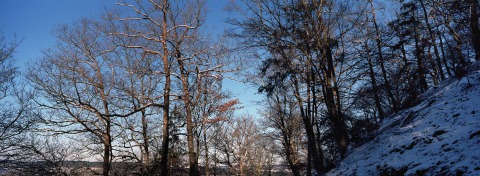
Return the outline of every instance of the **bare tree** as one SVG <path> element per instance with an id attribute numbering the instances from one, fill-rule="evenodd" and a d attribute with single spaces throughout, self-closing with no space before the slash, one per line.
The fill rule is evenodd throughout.
<path id="1" fill-rule="evenodd" d="M 221 80 L 211 77 L 207 77 L 203 79 L 201 84 L 204 85 L 201 91 L 199 91 L 200 95 L 195 109 L 194 110 L 194 117 L 195 129 L 194 134 L 196 138 L 196 146 L 198 158 L 203 160 L 204 174 L 208 176 L 212 173 L 210 169 L 212 160 L 211 153 L 216 149 L 213 145 L 214 137 L 219 131 L 219 127 L 233 117 L 233 112 L 239 108 L 238 106 L 240 103 L 237 99 L 229 100 L 230 96 L 229 94 L 222 91 Z"/>
<path id="2" fill-rule="evenodd" d="M 153 54 L 159 57 L 162 61 L 162 70 L 153 70 L 158 74 L 164 75 L 163 86 L 163 138 L 162 143 L 160 169 L 163 175 L 168 175 L 168 161 L 169 139 L 170 132 L 169 131 L 170 111 L 172 91 L 172 78 L 174 74 L 173 69 L 177 68 L 171 60 L 180 54 L 177 47 L 182 47 L 175 40 L 183 40 L 190 34 L 188 31 L 198 25 L 198 20 L 189 18 L 189 15 L 195 15 L 190 13 L 181 14 L 191 9 L 184 7 L 181 2 L 172 2 L 165 0 L 160 2 L 154 1 L 145 2 L 137 0 L 132 4 L 125 2 L 119 4 L 128 8 L 135 13 L 132 15 L 126 14 L 117 18 L 116 20 L 128 23 L 128 28 L 124 28 L 125 30 L 116 31 L 111 34 L 128 38 L 140 38 L 146 42 L 141 44 L 135 43 L 124 45 L 121 47 L 132 48 L 138 48 L 143 50 L 144 52 Z"/>
<path id="3" fill-rule="evenodd" d="M 16 113 L 18 110 L 8 104 L 14 104 L 14 103 L 5 99 L 12 94 L 10 93 L 16 89 L 13 89 L 15 76 L 18 74 L 17 69 L 13 65 L 13 56 L 15 49 L 18 45 L 16 42 L 8 43 L 5 39 L 3 32 L 0 37 L 0 117 L 1 121 L 0 126 L 0 141 L 2 144 L 0 148 L 0 155 L 9 155 L 12 145 L 10 140 L 14 139 L 18 135 L 22 133 L 23 129 L 20 123 L 18 123 L 22 121 L 22 108 Z"/>
<path id="4" fill-rule="evenodd" d="M 118 134 L 123 141 L 121 145 L 129 146 L 127 150 L 119 149 L 125 152 L 121 160 L 136 160 L 142 162 L 142 173 L 149 174 L 152 167 L 157 162 L 155 158 L 150 158 L 160 150 L 155 150 L 151 145 L 152 141 L 158 140 L 162 133 L 161 129 L 162 122 L 157 120 L 158 116 L 166 107 L 163 102 L 165 99 L 165 87 L 167 82 L 164 82 L 165 76 L 161 70 L 163 62 L 157 55 L 140 48 L 130 46 L 143 46 L 147 47 L 152 44 L 140 37 L 130 37 L 126 36 L 135 26 L 128 22 L 123 21 L 122 13 L 117 11 L 111 11 L 104 18 L 105 22 L 104 31 L 108 34 L 110 42 L 118 48 L 114 52 L 116 56 L 111 59 L 116 67 L 116 72 L 122 77 L 117 77 L 115 88 L 119 90 L 122 98 L 122 102 L 118 102 L 125 111 L 134 110 L 135 114 L 130 114 L 119 119 L 115 125 L 119 127 Z M 141 154 L 137 157 L 136 149 L 140 150 Z M 138 113 L 135 109 L 139 109 Z"/>
<path id="5" fill-rule="evenodd" d="M 18 73 L 16 68 L 13 65 L 13 57 L 15 50 L 18 46 L 19 43 L 15 42 L 16 41 L 11 42 L 5 41 L 5 37 L 1 31 L 0 32 L 0 85 L 0 99 L 6 98 L 8 90 L 11 88 L 12 84 L 11 84 L 14 78 Z"/>
<path id="6" fill-rule="evenodd" d="M 126 106 L 124 89 L 117 89 L 119 84 L 118 78 L 124 76 L 125 71 L 118 64 L 118 59 L 128 59 L 128 52 L 111 44 L 110 35 L 103 30 L 103 23 L 92 20 L 84 19 L 72 26 L 65 25 L 58 28 L 56 32 L 59 42 L 54 49 L 47 50 L 43 59 L 35 66 L 31 67 L 28 76 L 38 94 L 37 104 L 50 111 L 53 115 L 45 119 L 46 125 L 53 126 L 49 130 L 61 134 L 73 134 L 86 133 L 93 136 L 93 142 L 102 145 L 103 169 L 103 175 L 109 175 L 113 158 L 113 130 L 116 118 L 125 117 L 134 114 L 152 106 L 163 106 L 152 100 L 141 106 Z M 121 56 L 117 54 L 126 54 Z"/>
<path id="7" fill-rule="evenodd" d="M 203 160 L 204 172 L 205 175 L 218 174 L 217 169 L 219 162 L 217 158 L 218 148 L 219 142 L 224 141 L 219 136 L 223 135 L 221 130 L 223 126 L 231 120 L 232 120 L 234 113 L 237 109 L 241 108 L 238 99 L 230 99 L 230 95 L 222 91 L 221 82 L 222 81 L 212 77 L 210 78 L 202 79 L 204 85 L 195 109 L 195 127 L 196 144 L 198 156 L 198 159 Z"/>
<path id="8" fill-rule="evenodd" d="M 0 162 L 1 167 L 10 168 L 14 167 L 19 162 L 15 161 L 21 159 L 29 155 L 24 150 L 24 146 L 28 146 L 29 136 L 29 130 L 34 127 L 39 114 L 34 109 L 31 93 L 27 92 L 28 88 L 21 78 L 17 69 L 14 65 L 14 56 L 15 50 L 19 44 L 17 41 L 7 42 L 2 32 L 0 35 L 0 156 L 2 159 Z"/>
<path id="9" fill-rule="evenodd" d="M 188 145 L 190 172 L 193 175 L 198 175 L 198 146 L 195 150 L 195 139 L 194 132 L 196 128 L 194 120 L 193 114 L 205 87 L 204 80 L 212 78 L 221 80 L 222 74 L 228 71 L 226 68 L 230 63 L 224 60 L 227 50 L 223 46 L 208 42 L 210 39 L 202 35 L 201 25 L 203 24 L 205 10 L 203 1 L 164 1 L 160 2 L 152 1 L 144 2 L 139 0 L 132 4 L 126 3 L 120 3 L 120 5 L 129 7 L 135 14 L 126 14 L 117 18 L 117 20 L 129 25 L 129 28 L 112 32 L 113 35 L 124 37 L 127 41 L 130 38 L 143 40 L 145 42 L 140 43 L 122 44 L 121 46 L 127 48 L 137 48 L 157 56 L 163 60 L 163 70 L 157 71 L 164 76 L 163 86 L 164 92 L 164 108 L 163 106 L 164 119 L 162 153 L 162 160 L 160 170 L 167 175 L 168 155 L 168 138 L 169 134 L 168 127 L 169 119 L 168 115 L 170 102 L 175 103 L 179 100 L 183 105 L 186 125 L 187 145 Z"/>
<path id="10" fill-rule="evenodd" d="M 263 138 L 262 131 L 253 118 L 247 115 L 248 116 L 242 116 L 231 121 L 223 126 L 222 131 L 219 135 L 221 140 L 217 150 L 221 151 L 218 159 L 222 161 L 222 163 L 228 165 L 231 171 L 229 174 L 242 175 L 240 176 L 249 175 L 255 175 L 264 170 L 264 166 L 268 165 L 267 161 L 272 161 L 268 159 L 271 154 L 269 150 L 266 150 Z"/>
<path id="11" fill-rule="evenodd" d="M 343 99 L 344 90 L 348 89 L 342 81 L 346 76 L 347 71 L 352 67 L 347 59 L 346 34 L 350 32 L 358 22 L 358 9 L 349 7 L 356 7 L 356 3 L 352 1 L 290 1 L 268 0 L 259 0 L 255 1 L 246 1 L 240 6 L 232 6 L 244 17 L 240 19 L 234 19 L 229 22 L 242 30 L 233 30 L 231 36 L 239 39 L 242 45 L 247 48 L 263 48 L 268 54 L 259 58 L 263 61 L 260 71 L 265 80 L 259 90 L 268 93 L 278 86 L 288 83 L 292 88 L 293 95 L 296 99 L 296 103 L 304 123 L 311 160 L 314 167 L 318 172 L 324 171 L 323 163 L 323 155 L 321 137 L 316 136 L 316 131 L 320 131 L 314 123 L 324 115 L 329 120 L 339 155 L 344 156 L 347 152 L 347 148 L 349 144 L 349 137 L 346 124 L 347 118 L 343 104 L 347 101 Z M 322 115 L 322 111 L 327 112 Z"/>
<path id="12" fill-rule="evenodd" d="M 276 88 L 272 93 L 272 97 L 267 97 L 265 101 L 265 111 L 261 114 L 264 118 L 265 126 L 275 129 L 271 134 L 272 140 L 276 141 L 277 140 L 281 142 L 282 150 L 280 155 L 284 156 L 294 176 L 299 176 L 301 172 L 301 166 L 306 162 L 301 160 L 300 151 L 302 147 L 302 138 L 304 137 L 303 130 L 301 130 L 302 122 L 299 112 L 294 99 L 289 95 L 287 90 L 283 90 L 280 88 Z M 285 87 L 284 89 L 289 89 Z"/>
<path id="13" fill-rule="evenodd" d="M 34 96 L 27 85 L 25 80 L 22 78 L 14 65 L 14 52 L 19 43 L 15 42 L 7 43 L 3 34 L 0 38 L 0 90 L 1 94 L 0 99 L 0 157 L 2 157 L 0 164 L 5 170 L 2 174 L 23 175 L 37 174 L 62 175 L 74 172 L 63 170 L 64 162 L 72 151 L 60 146 L 60 143 L 53 141 L 57 138 L 49 137 L 44 137 L 42 133 L 37 130 L 42 114 L 35 108 L 37 108 L 32 100 Z"/>
<path id="14" fill-rule="evenodd" d="M 81 133 L 88 132 L 95 136 L 103 147 L 103 175 L 109 175 L 112 157 L 112 144 L 111 129 L 112 125 L 111 116 L 111 107 L 110 102 L 113 100 L 111 91 L 114 83 L 115 73 L 111 68 L 111 65 L 106 63 L 109 59 L 108 46 L 100 40 L 102 36 L 101 32 L 97 30 L 93 22 L 85 19 L 76 26 L 71 27 L 66 25 L 60 28 L 57 32 L 57 37 L 63 42 L 58 45 L 56 50 L 50 50 L 46 51 L 45 56 L 37 67 L 32 68 L 28 75 L 30 80 L 33 82 L 36 89 L 47 101 L 41 100 L 36 100 L 40 105 L 49 109 L 54 110 L 57 114 L 47 119 L 47 124 L 53 124 L 63 127 L 69 127 L 64 131 L 57 129 L 51 129 L 63 133 Z"/>

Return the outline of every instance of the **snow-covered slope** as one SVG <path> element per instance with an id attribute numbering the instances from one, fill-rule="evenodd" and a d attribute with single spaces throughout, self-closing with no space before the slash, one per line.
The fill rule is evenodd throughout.
<path id="1" fill-rule="evenodd" d="M 465 77 L 460 80 L 454 78 L 441 84 L 425 93 L 422 97 L 423 101 L 416 106 L 405 110 L 385 120 L 377 136 L 371 141 L 352 150 L 350 154 L 342 161 L 338 167 L 330 171 L 327 175 L 446 175 L 480 175 L 480 71 L 473 71 L 467 78 Z"/>

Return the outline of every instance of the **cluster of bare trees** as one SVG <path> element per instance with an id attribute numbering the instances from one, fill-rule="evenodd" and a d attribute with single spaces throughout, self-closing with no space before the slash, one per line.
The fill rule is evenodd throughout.
<path id="1" fill-rule="evenodd" d="M 327 171 L 348 154 L 349 147 L 369 139 L 386 116 L 415 104 L 417 98 L 430 87 L 437 85 L 440 81 L 465 74 L 465 67 L 480 57 L 479 1 L 475 0 L 454 0 L 448 1 L 426 0 L 392 1 L 314 0 L 249 0 L 232 2 L 228 8 L 238 14 L 227 22 L 235 28 L 227 32 L 229 37 L 237 42 L 236 48 L 228 47 L 227 41 L 210 38 L 204 28 L 205 2 L 200 0 L 133 0 L 117 2 L 118 8 L 94 19 L 82 19 L 74 23 L 57 27 L 54 33 L 59 42 L 52 48 L 44 51 L 44 57 L 29 67 L 23 78 L 13 64 L 13 53 L 20 42 L 9 42 L 0 37 L 0 165 L 14 175 L 30 172 L 52 175 L 96 174 L 109 175 L 272 175 L 277 165 L 286 165 L 292 175 L 310 175 Z M 265 96 L 259 117 L 235 114 L 241 103 L 222 89 L 222 79 L 230 73 L 237 73 L 244 67 L 240 58 L 248 58 L 250 63 L 259 63 L 252 71 L 256 77 L 249 78 Z M 70 161 L 101 161 L 101 168 L 97 169 L 86 162 L 81 164 Z M 386 11 L 385 6 L 400 8 Z"/>
<path id="2" fill-rule="evenodd" d="M 203 146 L 199 146 L 203 134 L 203 141 L 207 139 L 205 132 L 209 125 L 227 120 L 231 117 L 212 117 L 231 110 L 218 109 L 223 101 L 227 103 L 229 97 L 221 95 L 222 90 L 218 88 L 222 82 L 222 75 L 237 69 L 231 66 L 227 54 L 228 49 L 204 35 L 201 27 L 204 20 L 204 2 L 200 1 L 150 1 L 119 2 L 120 9 L 108 13 L 99 20 L 93 19 L 84 19 L 72 25 L 65 25 L 58 28 L 56 34 L 59 42 L 56 47 L 45 52 L 45 56 L 37 65 L 30 68 L 27 77 L 37 93 L 36 102 L 51 114 L 44 118 L 46 130 L 55 134 L 63 134 L 84 135 L 86 144 L 84 150 L 101 154 L 103 162 L 103 175 L 111 175 L 113 162 L 141 163 L 141 174 L 148 175 L 159 173 L 167 176 L 170 167 L 174 167 L 169 160 L 172 156 L 170 150 L 175 138 L 185 140 L 187 153 L 189 173 L 193 175 L 199 175 L 199 155 Z"/>
<path id="3" fill-rule="evenodd" d="M 266 95 L 264 115 L 268 126 L 276 130 L 277 140 L 282 144 L 283 154 L 294 175 L 299 175 L 305 165 L 308 176 L 314 171 L 325 172 L 348 153 L 348 146 L 368 139 L 384 118 L 414 104 L 419 96 L 429 88 L 448 78 L 464 75 L 464 67 L 473 61 L 478 60 L 479 53 L 478 40 L 479 31 L 478 4 L 477 0 L 454 1 L 419 0 L 395 1 L 304 0 L 292 1 L 274 0 L 256 0 L 252 1 L 241 1 L 229 8 L 241 16 L 228 22 L 236 27 L 229 34 L 240 42 L 242 49 L 252 51 L 252 57 L 257 57 L 261 62 L 256 73 L 263 77 L 254 81 Z"/>
<path id="4" fill-rule="evenodd" d="M 30 67 L 25 75 L 32 96 L 25 99 L 34 102 L 38 120 L 34 122 L 36 128 L 28 128 L 28 133 L 18 133 L 44 136 L 42 143 L 32 143 L 28 148 L 38 157 L 25 160 L 24 165 L 33 167 L 33 162 L 42 161 L 40 165 L 49 174 L 69 174 L 80 173 L 110 175 L 123 174 L 151 175 L 204 174 L 263 173 L 264 161 L 273 162 L 272 155 L 268 159 L 262 151 L 268 149 L 267 144 L 255 126 L 255 121 L 250 118 L 234 118 L 234 111 L 239 108 L 240 102 L 232 97 L 222 89 L 222 81 L 225 74 L 240 71 L 239 60 L 231 60 L 228 49 L 221 40 L 212 39 L 202 27 L 204 22 L 205 1 L 145 1 L 144 0 L 118 2 L 119 8 L 108 12 L 97 19 L 82 19 L 70 25 L 62 25 L 56 28 L 54 33 L 59 42 L 52 48 L 44 51 L 44 57 Z M 5 66 L 12 69 L 5 69 L 5 88 L 16 72 L 9 62 L 16 43 L 5 47 Z M 81 172 L 66 161 L 76 160 L 93 161 L 98 159 L 103 162 L 100 170 L 89 166 Z M 24 151 L 25 147 L 14 145 L 21 148 L 21 152 L 7 151 L 1 153 L 15 155 Z M 18 119 L 35 119 L 28 117 L 12 117 L 12 125 Z M 39 172 L 28 168 L 15 171 L 22 172 Z M 65 148 L 64 152 L 55 153 L 55 148 L 59 149 Z M 15 125 L 27 129 L 27 124 Z M 13 136 L 18 134 L 9 131 L 8 134 Z"/>

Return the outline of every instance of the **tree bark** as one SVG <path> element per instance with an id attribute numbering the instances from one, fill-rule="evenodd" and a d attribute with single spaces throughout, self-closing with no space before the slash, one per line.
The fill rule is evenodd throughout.
<path id="1" fill-rule="evenodd" d="M 336 78 L 335 69 L 333 62 L 333 56 L 331 43 L 331 39 L 327 39 L 327 40 L 323 45 L 324 49 L 324 53 L 323 58 L 326 62 L 326 66 L 324 66 L 324 90 L 325 94 L 324 95 L 328 113 L 331 120 L 335 138 L 339 152 L 342 157 L 346 154 L 349 143 L 349 139 L 345 122 L 342 111 L 341 104 L 340 100 L 341 100 Z"/>
<path id="2" fill-rule="evenodd" d="M 185 68 L 185 66 L 181 56 L 181 53 L 177 53 L 178 56 L 177 59 L 181 72 L 181 79 L 183 90 L 183 94 L 182 99 L 184 103 L 186 116 L 187 130 L 187 143 L 188 147 L 189 163 L 190 168 L 189 168 L 191 176 L 196 176 L 200 175 L 198 169 L 197 154 L 195 150 L 194 139 L 193 131 L 194 125 L 192 119 L 192 109 L 191 111 L 192 105 L 189 89 L 188 74 L 189 74 Z"/>
<path id="3" fill-rule="evenodd" d="M 143 110 L 141 111 L 142 115 L 142 128 L 143 146 L 143 151 L 142 156 L 143 162 L 143 170 L 142 172 L 147 175 L 148 175 L 148 167 L 150 163 L 149 151 L 149 147 L 148 130 L 148 122 L 147 122 L 145 110 Z"/>
<path id="4" fill-rule="evenodd" d="M 439 36 L 440 50 L 442 54 L 442 60 L 445 67 L 445 69 L 447 73 L 448 77 L 451 77 L 452 76 L 451 69 L 448 64 L 447 60 L 445 56 L 445 51 L 444 47 L 443 38 L 440 32 L 440 29 L 439 31 L 437 26 L 438 33 L 437 31 L 437 35 Z"/>
<path id="5" fill-rule="evenodd" d="M 366 56 L 369 58 L 367 58 L 369 67 L 369 73 L 371 81 L 374 97 L 375 104 L 379 113 L 379 117 L 381 121 L 382 120 L 386 117 L 385 116 L 383 109 L 381 105 L 381 101 L 379 95 L 376 81 L 375 74 L 373 67 L 373 64 L 371 60 L 370 56 Z M 368 53 L 368 44 L 366 44 L 367 50 Z M 368 55 L 370 55 L 369 53 Z"/>
<path id="6" fill-rule="evenodd" d="M 417 68 L 418 80 L 417 80 L 420 86 L 420 89 L 422 93 L 426 91 L 428 89 L 428 85 L 426 81 L 425 70 L 424 62 L 422 57 L 421 54 L 423 52 L 423 48 L 420 47 L 420 38 L 419 31 L 418 27 L 416 23 L 413 23 L 414 29 L 413 28 L 414 32 L 415 50 L 415 54 L 417 61 Z M 413 10 L 413 16 L 415 17 L 417 16 L 415 12 L 415 10 Z"/>
<path id="7" fill-rule="evenodd" d="M 168 22 L 167 17 L 167 8 L 162 8 L 163 16 L 162 37 L 163 37 L 161 43 L 163 46 L 163 55 L 161 56 L 163 63 L 163 67 L 165 74 L 165 84 L 163 99 L 164 103 L 163 110 L 163 133 L 162 144 L 161 157 L 160 168 L 162 176 L 168 176 L 168 164 L 169 142 L 169 135 L 170 106 L 170 102 L 171 80 L 171 73 L 169 59 L 169 53 L 167 45 L 167 36 L 168 38 L 167 26 Z M 168 0 L 163 0 L 164 7 L 168 7 Z"/>
<path id="8" fill-rule="evenodd" d="M 206 132 L 207 132 L 205 124 L 205 121 L 204 123 L 203 132 L 203 136 L 205 152 L 205 174 L 206 176 L 210 176 L 210 168 L 209 161 L 210 163 L 209 158 L 209 149 L 207 141 L 207 136 Z"/>
<path id="9" fill-rule="evenodd" d="M 103 137 L 104 148 L 103 161 L 103 171 L 102 169 L 103 176 L 109 176 L 109 175 L 111 168 L 111 164 L 110 160 L 111 154 L 110 156 L 111 150 L 111 142 L 110 135 L 108 134 L 104 134 Z M 105 132 L 109 132 L 110 127 L 108 125 L 107 127 L 107 131 Z"/>
<path id="10" fill-rule="evenodd" d="M 478 4 L 477 0 L 470 0 L 470 5 L 471 3 L 470 10 L 470 28 L 471 28 L 473 44 L 475 52 L 475 60 L 479 61 L 480 59 L 480 32 L 479 21 L 479 17 L 477 9 L 478 9 Z"/>

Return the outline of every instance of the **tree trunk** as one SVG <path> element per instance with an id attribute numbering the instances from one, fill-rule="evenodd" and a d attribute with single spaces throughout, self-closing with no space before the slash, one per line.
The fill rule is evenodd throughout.
<path id="1" fill-rule="evenodd" d="M 374 97 L 375 105 L 377 109 L 380 121 L 381 120 L 383 120 L 385 116 L 383 109 L 381 105 L 381 101 L 380 99 L 376 81 L 375 72 L 373 66 L 372 59 L 370 53 L 371 51 L 368 42 L 368 38 L 365 42 L 365 52 L 367 52 L 367 60 L 369 67 L 369 74 L 372 86 Z M 372 11 L 372 13 L 374 13 L 373 9 Z M 367 22 L 368 20 L 368 15 L 367 17 Z M 367 31 L 369 32 L 368 28 Z M 372 7 L 373 8 L 373 4 Z"/>
<path id="2" fill-rule="evenodd" d="M 396 112 L 398 111 L 398 107 L 397 102 L 393 94 L 392 89 L 390 85 L 390 81 L 388 79 L 386 71 L 384 64 L 383 52 L 382 47 L 382 38 L 381 40 L 382 35 L 376 20 L 376 12 L 372 0 L 369 0 L 372 9 L 373 21 L 373 22 L 375 29 L 375 39 L 378 52 L 379 61 L 384 82 L 386 90 L 392 106 L 393 111 Z"/>
<path id="3" fill-rule="evenodd" d="M 315 140 L 315 134 L 313 128 L 313 124 L 305 111 L 305 109 L 303 106 L 303 101 L 301 96 L 300 95 L 299 84 L 297 79 L 294 75 L 293 79 L 294 93 L 297 100 L 298 105 L 299 105 L 301 116 L 303 120 L 307 137 L 307 142 L 308 152 L 311 157 L 314 161 L 313 166 L 317 172 L 322 172 L 323 170 L 323 153 L 321 156 L 318 152 Z"/>
<path id="4" fill-rule="evenodd" d="M 207 140 L 207 136 L 206 131 L 207 133 L 206 126 L 204 126 L 203 129 L 203 136 L 205 152 L 205 174 L 206 176 L 210 176 L 209 157 L 209 150 Z"/>
<path id="5" fill-rule="evenodd" d="M 163 133 L 162 140 L 161 159 L 160 165 L 161 175 L 164 176 L 168 176 L 168 168 L 169 138 L 169 96 L 168 94 L 164 95 L 164 99 L 163 118 Z M 169 87 L 166 87 L 164 92 L 170 92 L 170 77 L 168 76 L 167 75 L 166 84 Z"/>
<path id="6" fill-rule="evenodd" d="M 422 54 L 423 50 L 420 46 L 419 40 L 420 40 L 419 30 L 417 25 L 416 23 L 412 23 L 414 24 L 414 30 L 415 50 L 415 54 L 417 61 L 417 68 L 418 80 L 417 80 L 420 86 L 420 89 L 422 93 L 426 91 L 428 89 L 428 85 L 426 81 L 425 70 L 425 68 L 422 56 L 421 57 L 421 52 Z M 414 12 L 413 16 L 416 17 L 416 13 Z"/>
<path id="7" fill-rule="evenodd" d="M 369 69 L 369 73 L 371 80 L 372 87 L 374 95 L 374 98 L 375 104 L 379 113 L 379 117 L 381 121 L 382 120 L 385 118 L 385 115 L 382 108 L 377 86 L 376 82 L 375 73 L 373 68 L 373 64 L 370 58 L 368 58 Z"/>
<path id="8" fill-rule="evenodd" d="M 445 24 L 445 26 L 450 32 L 453 36 L 454 40 L 455 40 L 456 44 L 454 48 L 454 52 L 457 56 L 454 58 L 453 59 L 454 63 L 453 70 L 455 71 L 456 68 L 455 65 L 462 67 L 466 66 L 466 61 L 464 57 L 463 58 L 462 47 L 463 43 L 461 37 L 450 25 L 451 24 Z"/>
<path id="9" fill-rule="evenodd" d="M 440 29 L 439 31 L 437 26 L 438 33 L 436 34 L 440 37 L 439 39 L 441 52 L 442 54 L 442 60 L 445 67 L 445 69 L 449 78 L 450 77 L 452 76 L 451 69 L 448 65 L 448 64 L 447 60 L 445 56 L 445 51 L 443 41 L 442 34 L 441 36 Z"/>
<path id="10" fill-rule="evenodd" d="M 290 116 L 285 115 L 289 114 L 286 107 L 287 101 L 286 99 L 287 95 L 283 94 L 284 99 L 280 99 L 279 95 L 280 93 L 278 92 L 276 93 L 275 94 L 275 111 L 279 114 L 275 114 L 277 115 L 279 119 L 275 122 L 277 126 L 276 128 L 280 129 L 283 140 L 282 143 L 285 151 L 287 162 L 292 172 L 293 176 L 300 176 L 300 172 L 298 167 L 297 164 L 297 156 L 295 152 L 295 145 L 293 141 L 292 140 L 293 130 L 292 126 L 289 126 L 289 122 L 286 122 L 287 118 L 293 118 Z M 280 106 L 282 105 L 286 106 L 284 107 Z"/>
<path id="11" fill-rule="evenodd" d="M 419 0 L 424 14 L 425 21 L 428 31 L 431 43 L 433 46 L 437 64 L 434 64 L 434 62 L 432 62 L 432 66 L 435 74 L 434 79 L 436 82 L 437 85 L 438 83 L 438 76 L 440 76 L 440 79 L 443 80 L 445 79 L 445 74 L 444 76 L 443 70 L 441 64 L 439 52 L 436 43 L 436 38 L 435 34 L 432 30 L 432 28 L 430 24 L 429 18 L 426 7 L 423 1 L 425 0 Z"/>
<path id="12" fill-rule="evenodd" d="M 438 78 L 439 80 L 438 76 L 440 76 L 440 79 L 444 80 L 445 79 L 445 75 L 443 73 L 442 66 L 440 60 L 440 55 L 438 52 L 437 44 L 435 38 L 436 38 L 435 35 L 432 30 L 432 26 L 430 24 L 430 20 L 428 20 L 429 16 L 428 18 L 427 8 L 423 2 L 423 0 L 419 0 L 422 7 L 423 13 L 423 15 L 425 19 L 425 23 L 427 26 L 427 28 L 431 45 L 433 45 L 433 50 L 435 54 L 435 59 L 436 57 L 437 64 L 434 64 L 436 63 L 432 61 L 433 73 L 435 73 L 436 74 L 432 75 L 435 85 L 436 85 L 439 83 Z"/>
<path id="13" fill-rule="evenodd" d="M 480 59 L 480 34 L 479 21 L 479 17 L 477 9 L 478 8 L 478 4 L 477 0 L 470 0 L 470 5 L 471 3 L 470 10 L 470 28 L 471 28 L 473 44 L 475 52 L 475 58 L 478 62 Z"/>
<path id="14" fill-rule="evenodd" d="M 163 53 L 162 58 L 165 75 L 165 85 L 163 99 L 164 103 L 163 104 L 163 136 L 162 141 L 161 160 L 160 167 L 162 176 L 168 176 L 168 164 L 169 142 L 169 134 L 170 106 L 170 102 L 171 80 L 171 76 L 169 58 L 169 54 L 167 44 L 167 36 L 168 38 L 167 26 L 168 22 L 167 17 L 167 8 L 163 8 L 162 11 L 163 15 L 163 19 L 162 36 Z M 163 0 L 164 7 L 168 6 L 168 0 Z"/>
<path id="15" fill-rule="evenodd" d="M 180 53 L 177 53 L 178 57 L 177 60 L 180 68 L 181 74 L 181 78 L 183 90 L 183 94 L 182 99 L 184 103 L 186 116 L 187 132 L 187 142 L 189 159 L 190 173 L 189 175 L 193 176 L 197 176 L 200 175 L 198 170 L 198 166 L 197 155 L 195 150 L 194 139 L 193 131 L 194 125 L 192 119 L 192 103 L 190 97 L 188 77 L 188 73 L 182 60 L 181 55 Z"/>
<path id="16" fill-rule="evenodd" d="M 200 175 L 198 169 L 197 155 L 195 150 L 194 143 L 193 126 L 191 109 L 189 106 L 185 107 L 186 112 L 187 128 L 187 142 L 188 146 L 190 173 L 189 175 L 193 176 L 197 176 Z M 183 97 L 185 102 L 190 100 L 185 97 L 187 96 Z M 188 91 L 188 88 L 184 88 L 184 90 Z"/>
<path id="17" fill-rule="evenodd" d="M 307 165 L 306 176 L 312 176 L 312 152 L 310 151 L 311 149 L 309 146 L 307 149 L 308 153 L 307 151 Z"/>
<path id="18" fill-rule="evenodd" d="M 344 117 L 343 116 L 340 99 L 341 100 L 336 78 L 335 72 L 335 68 L 333 62 L 333 56 L 331 42 L 329 38 L 324 47 L 324 58 L 326 62 L 326 67 L 324 67 L 324 75 L 325 79 L 324 86 L 324 95 L 328 113 L 333 126 L 334 135 L 340 155 L 343 157 L 346 154 L 349 143 L 349 139 Z"/>
<path id="19" fill-rule="evenodd" d="M 104 150 L 103 159 L 103 168 L 102 173 L 103 171 L 103 176 L 109 176 L 109 175 L 111 168 L 110 158 L 111 148 L 111 141 L 109 133 L 108 135 L 110 127 L 107 124 L 107 133 L 103 135 Z M 106 123 L 109 124 L 109 122 Z"/>
<path id="20" fill-rule="evenodd" d="M 150 163 L 149 153 L 148 132 L 148 123 L 146 117 L 145 110 L 143 110 L 141 111 L 142 115 L 142 128 L 143 146 L 143 151 L 142 155 L 143 163 L 143 174 L 149 175 L 148 174 L 148 167 Z"/>
<path id="21" fill-rule="evenodd" d="M 295 160 L 293 144 L 290 137 L 289 136 L 284 134 L 283 136 L 284 140 L 284 146 L 286 150 L 286 157 L 289 165 L 292 172 L 293 176 L 300 176 L 300 174 L 299 169 Z"/>

